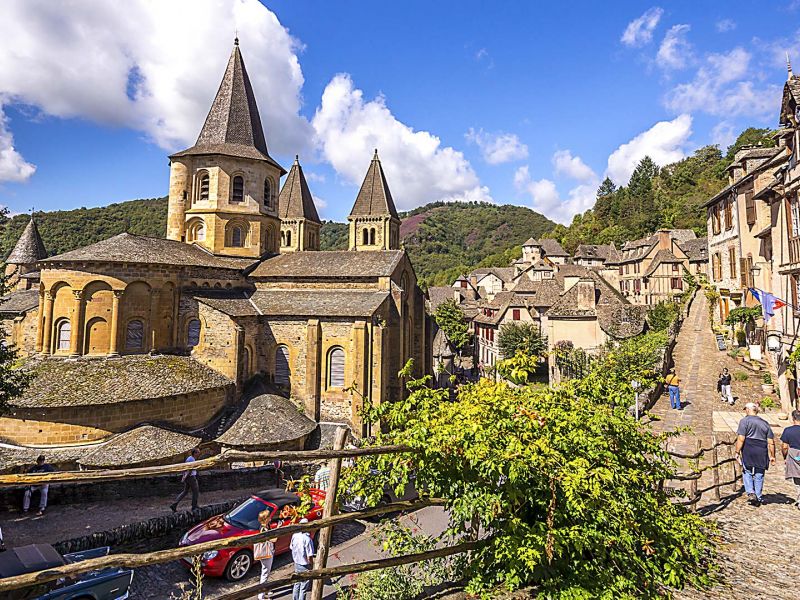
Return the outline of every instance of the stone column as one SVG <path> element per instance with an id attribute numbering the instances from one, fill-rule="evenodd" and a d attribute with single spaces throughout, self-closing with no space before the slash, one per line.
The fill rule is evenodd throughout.
<path id="1" fill-rule="evenodd" d="M 367 321 L 355 321 L 352 326 L 351 336 L 352 340 L 352 347 L 351 372 L 346 374 L 346 383 L 352 381 L 357 389 L 357 393 L 351 393 L 352 401 L 350 420 L 354 430 L 359 432 L 363 429 L 359 412 L 363 404 L 363 399 L 370 396 L 369 383 L 369 354 L 367 346 Z"/>
<path id="2" fill-rule="evenodd" d="M 158 309 L 158 305 L 160 297 L 160 290 L 155 288 L 151 289 L 149 319 L 149 351 L 154 353 L 157 349 L 156 339 L 157 333 Z"/>
<path id="3" fill-rule="evenodd" d="M 53 294 L 49 291 L 45 293 L 44 322 L 43 342 L 42 351 L 46 354 L 51 354 L 52 350 L 51 341 L 53 329 L 53 320 L 54 298 Z"/>
<path id="4" fill-rule="evenodd" d="M 82 344 L 84 321 L 85 306 L 83 290 L 73 290 L 75 301 L 72 313 L 71 325 L 70 354 L 71 357 L 79 357 L 82 352 Z"/>
<path id="5" fill-rule="evenodd" d="M 35 353 L 41 353 L 43 348 L 43 342 L 45 310 L 46 297 L 49 293 L 44 293 L 39 295 L 38 320 L 37 333 L 35 349 Z"/>
<path id="6" fill-rule="evenodd" d="M 306 371 L 305 410 L 305 415 L 316 422 L 320 421 L 321 408 L 320 404 L 321 386 L 321 326 L 318 319 L 309 319 L 307 325 Z"/>
<path id="7" fill-rule="evenodd" d="M 112 290 L 112 307 L 110 320 L 109 339 L 109 356 L 118 356 L 119 354 L 118 348 L 119 342 L 119 313 L 120 301 L 124 293 L 124 290 Z"/>

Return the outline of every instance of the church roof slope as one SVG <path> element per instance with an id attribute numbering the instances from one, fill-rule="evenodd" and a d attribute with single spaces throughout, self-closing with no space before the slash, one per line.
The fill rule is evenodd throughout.
<path id="1" fill-rule="evenodd" d="M 51 359 L 29 361 L 22 367 L 34 377 L 31 384 L 20 396 L 8 402 L 12 407 L 41 408 L 80 406 L 98 406 L 184 394 L 232 385 L 232 381 L 192 358 L 176 356 L 153 356 L 131 355 L 112 359 L 71 361 Z"/>
<path id="2" fill-rule="evenodd" d="M 269 258 L 261 262 L 249 275 L 253 278 L 269 278 L 306 277 L 327 278 L 370 277 L 391 276 L 404 255 L 404 250 L 385 250 L 356 252 L 343 250 L 335 251 L 297 252 L 284 254 Z"/>
<path id="3" fill-rule="evenodd" d="M 199 246 L 178 241 L 144 236 L 127 233 L 122 233 L 94 244 L 45 259 L 43 263 L 86 262 L 108 262 L 162 264 L 181 266 L 194 266 L 241 270 L 253 264 L 256 259 L 215 256 Z"/>
<path id="4" fill-rule="evenodd" d="M 191 292 L 191 296 L 197 301 L 229 316 L 236 317 L 259 316 L 261 313 L 251 301 L 252 292 L 243 290 L 225 290 L 219 291 L 203 289 Z"/>
<path id="5" fill-rule="evenodd" d="M 218 91 L 194 146 L 171 156 L 176 157 L 189 155 L 218 154 L 267 161 L 280 169 L 283 175 L 286 171 L 269 155 L 260 117 L 252 86 L 243 61 L 242 54 L 236 41 Z"/>
<path id="6" fill-rule="evenodd" d="M 200 443 L 201 438 L 151 425 L 143 425 L 114 436 L 78 458 L 78 463 L 84 467 L 103 468 L 118 468 L 122 466 L 129 467 L 145 463 L 150 464 L 161 462 L 182 456 Z"/>
<path id="7" fill-rule="evenodd" d="M 34 263 L 47 257 L 46 249 L 39 233 L 38 228 L 32 217 L 6 260 L 6 264 L 27 264 Z"/>
<path id="8" fill-rule="evenodd" d="M 304 218 L 314 222 L 321 223 L 309 188 L 297 156 L 282 187 L 279 197 L 279 218 L 283 219 Z"/>
<path id="9" fill-rule="evenodd" d="M 373 315 L 390 295 L 388 291 L 327 289 L 321 290 L 257 290 L 250 299 L 261 315 L 272 316 L 297 316 L 360 317 Z"/>
<path id="10" fill-rule="evenodd" d="M 354 204 L 350 214 L 351 217 L 360 216 L 381 216 L 388 215 L 399 219 L 397 211 L 376 150 Z"/>
<path id="11" fill-rule="evenodd" d="M 13 292 L 0 298 L 0 314 L 15 314 L 24 313 L 38 307 L 39 299 L 39 292 L 34 288 L 29 290 L 21 290 Z"/>

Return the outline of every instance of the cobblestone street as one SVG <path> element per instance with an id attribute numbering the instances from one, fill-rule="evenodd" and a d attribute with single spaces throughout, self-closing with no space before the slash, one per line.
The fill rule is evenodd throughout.
<path id="1" fill-rule="evenodd" d="M 700 513 L 717 523 L 719 528 L 719 557 L 721 582 L 709 591 L 679 591 L 675 597 L 686 600 L 741 598 L 751 600 L 769 599 L 794 600 L 798 597 L 800 570 L 796 555 L 800 536 L 800 511 L 792 505 L 795 487 L 784 479 L 784 464 L 779 451 L 776 465 L 767 471 L 764 489 L 765 504 L 758 509 L 747 504 L 741 485 L 724 487 L 719 503 L 709 491 L 698 504 Z M 699 292 L 683 325 L 673 355 L 677 373 L 681 380 L 681 395 L 684 411 L 670 410 L 668 396 L 662 396 L 650 414 L 660 419 L 653 424 L 657 431 L 672 431 L 679 427 L 690 429 L 670 443 L 670 449 L 682 453 L 695 453 L 698 438 L 704 447 L 709 447 L 713 436 L 733 436 L 728 423 L 737 422 L 730 413 L 736 411 L 741 419 L 744 402 L 762 397 L 760 374 L 749 372 L 725 353 L 718 350 L 709 323 L 706 297 Z M 746 381 L 733 381 L 734 408 L 721 401 L 716 390 L 717 377 L 724 366 L 733 373 L 746 372 L 749 376 Z M 766 414 L 777 437 L 789 421 L 777 421 L 774 410 Z M 707 471 L 699 483 L 700 489 L 712 484 L 711 472 Z M 725 465 L 722 477 L 723 482 L 731 479 L 732 467 Z M 719 460 L 730 457 L 729 448 L 720 448 Z"/>

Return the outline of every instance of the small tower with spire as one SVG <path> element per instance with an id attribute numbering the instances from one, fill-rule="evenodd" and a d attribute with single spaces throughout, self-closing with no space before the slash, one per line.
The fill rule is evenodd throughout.
<path id="1" fill-rule="evenodd" d="M 6 266 L 5 273 L 8 278 L 7 284 L 10 289 L 29 289 L 38 283 L 38 277 L 30 277 L 37 273 L 37 262 L 47 257 L 47 253 L 36 224 L 32 213 L 31 218 L 16 244 L 6 260 Z"/>
<path id="2" fill-rule="evenodd" d="M 269 154 L 255 97 L 245 66 L 237 37 L 218 91 L 194 146 L 171 156 L 167 228 L 167 238 L 197 244 L 218 255 L 249 257 L 257 257 L 267 252 L 277 253 L 279 240 L 278 193 L 280 179 L 286 172 Z"/>
<path id="3" fill-rule="evenodd" d="M 279 216 L 281 221 L 280 240 L 280 253 L 311 250 L 319 250 L 321 222 L 297 155 L 281 190 L 278 203 Z"/>
<path id="4" fill-rule="evenodd" d="M 368 170 L 348 219 L 349 223 L 349 250 L 392 250 L 400 248 L 400 222 L 384 172 L 376 149 Z"/>

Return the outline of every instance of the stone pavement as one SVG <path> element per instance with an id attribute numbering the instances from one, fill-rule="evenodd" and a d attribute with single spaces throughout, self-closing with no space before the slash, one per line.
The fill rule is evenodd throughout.
<path id="1" fill-rule="evenodd" d="M 784 463 L 778 451 L 777 465 L 768 470 L 765 482 L 765 505 L 759 508 L 751 507 L 743 496 L 741 485 L 727 486 L 722 489 L 720 502 L 709 491 L 699 503 L 699 512 L 718 524 L 719 530 L 718 546 L 721 582 L 710 590 L 677 592 L 675 597 L 683 600 L 762 599 L 796 600 L 800 595 L 800 566 L 796 553 L 800 543 L 800 511 L 791 504 L 795 496 L 795 487 L 784 479 Z M 673 355 L 677 373 L 681 380 L 681 395 L 684 411 L 670 410 L 668 395 L 659 399 L 651 412 L 658 420 L 652 424 L 656 431 L 673 431 L 678 428 L 690 428 L 669 443 L 669 449 L 686 454 L 695 452 L 698 438 L 704 447 L 709 447 L 713 436 L 732 438 L 745 402 L 763 397 L 760 374 L 752 373 L 718 349 L 708 321 L 707 301 L 701 292 L 695 299 L 688 318 L 684 322 Z M 747 381 L 733 381 L 734 408 L 722 402 L 716 390 L 716 381 L 723 366 L 733 373 L 748 373 Z M 778 420 L 774 411 L 765 414 L 777 437 L 788 422 Z M 700 489 L 713 484 L 711 472 L 707 471 L 699 482 Z M 720 475 L 723 481 L 731 479 L 732 468 L 727 464 Z M 730 447 L 719 450 L 720 460 L 731 456 Z M 683 473 L 690 468 L 685 461 L 680 461 Z"/>

